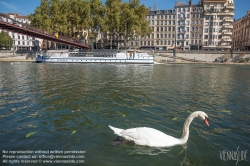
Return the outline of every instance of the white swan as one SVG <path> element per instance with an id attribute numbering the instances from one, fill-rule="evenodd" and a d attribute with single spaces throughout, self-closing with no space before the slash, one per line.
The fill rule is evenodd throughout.
<path id="1" fill-rule="evenodd" d="M 144 127 L 135 128 L 127 129 L 126 130 L 117 128 L 110 126 L 109 126 L 114 132 L 114 134 L 116 134 L 126 139 L 126 140 L 133 141 L 135 144 L 153 147 L 167 147 L 184 144 L 187 142 L 189 135 L 189 126 L 192 121 L 195 117 L 199 117 L 200 118 L 204 121 L 207 126 L 209 126 L 209 121 L 208 117 L 205 112 L 199 111 L 197 111 L 192 113 L 186 118 L 183 129 L 183 134 L 181 138 L 180 139 L 167 135 L 164 133 L 158 130 L 152 128 Z"/>

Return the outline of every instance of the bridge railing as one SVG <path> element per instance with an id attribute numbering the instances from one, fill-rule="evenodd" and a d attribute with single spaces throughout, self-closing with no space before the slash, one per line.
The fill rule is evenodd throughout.
<path id="1" fill-rule="evenodd" d="M 12 24 L 12 26 L 16 27 L 16 26 L 33 31 L 38 32 L 38 33 L 58 39 L 71 42 L 72 43 L 74 43 L 79 44 L 88 48 L 89 48 L 89 45 L 84 44 L 79 41 L 73 40 L 72 38 L 60 35 L 59 34 L 57 38 L 55 34 L 56 33 L 52 33 L 45 30 L 42 30 L 30 25 L 31 24 L 21 22 L 9 17 L 8 15 L 1 13 L 0 14 L 0 22 L 5 22 L 9 24 Z"/>

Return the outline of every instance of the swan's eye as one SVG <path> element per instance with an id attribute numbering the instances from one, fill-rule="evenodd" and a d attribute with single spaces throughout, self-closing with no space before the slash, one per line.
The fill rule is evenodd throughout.
<path id="1" fill-rule="evenodd" d="M 208 120 L 206 121 L 209 121 L 209 118 L 207 117 L 204 118 Z"/>

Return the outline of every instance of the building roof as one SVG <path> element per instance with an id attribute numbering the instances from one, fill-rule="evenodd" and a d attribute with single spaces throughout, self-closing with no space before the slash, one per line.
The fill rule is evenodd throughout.
<path id="1" fill-rule="evenodd" d="M 149 11 L 148 15 L 152 15 L 163 14 L 175 14 L 174 9 L 172 10 L 159 10 Z"/>
<path id="2" fill-rule="evenodd" d="M 16 16 L 16 18 L 27 19 L 29 18 L 26 16 Z"/>
<path id="3" fill-rule="evenodd" d="M 208 2 L 215 3 L 227 2 L 227 0 L 204 0 L 204 3 L 210 3 Z"/>

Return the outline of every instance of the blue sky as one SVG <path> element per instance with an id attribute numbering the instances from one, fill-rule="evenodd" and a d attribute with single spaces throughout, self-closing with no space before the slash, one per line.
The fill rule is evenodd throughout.
<path id="1" fill-rule="evenodd" d="M 40 0 L 0 0 L 0 12 L 3 13 L 7 13 L 11 12 L 20 13 L 23 15 L 27 15 L 33 13 L 36 7 L 40 5 Z M 157 5 L 157 9 L 172 9 L 174 6 L 175 0 L 141 0 L 141 4 L 145 4 L 146 7 L 151 7 L 153 10 L 155 4 Z M 249 11 L 250 9 L 250 0 L 234 0 L 235 2 L 235 14 L 234 18 L 237 19 L 238 19 L 245 15 L 248 9 Z M 193 3 L 197 3 L 199 1 L 197 0 L 193 0 Z M 188 0 L 180 0 L 178 1 L 185 2 L 183 1 L 188 2 Z M 123 0 L 128 2 L 130 0 Z M 103 1 L 104 4 L 105 2 L 105 0 L 101 0 Z"/>

